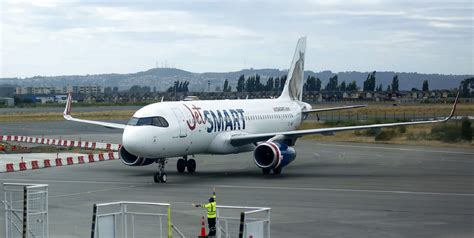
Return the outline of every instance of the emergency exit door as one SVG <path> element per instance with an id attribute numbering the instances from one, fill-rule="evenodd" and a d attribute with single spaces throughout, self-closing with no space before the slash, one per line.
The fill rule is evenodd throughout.
<path id="1" fill-rule="evenodd" d="M 173 108 L 172 110 L 176 117 L 178 122 L 179 128 L 179 137 L 185 137 L 187 136 L 187 132 L 185 119 L 184 115 L 181 110 L 180 110 L 177 108 Z"/>

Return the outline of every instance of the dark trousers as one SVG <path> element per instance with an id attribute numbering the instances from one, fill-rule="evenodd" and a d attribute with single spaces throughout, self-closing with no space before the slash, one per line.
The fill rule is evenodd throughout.
<path id="1" fill-rule="evenodd" d="M 216 218 L 208 218 L 209 233 L 208 236 L 216 236 Z"/>

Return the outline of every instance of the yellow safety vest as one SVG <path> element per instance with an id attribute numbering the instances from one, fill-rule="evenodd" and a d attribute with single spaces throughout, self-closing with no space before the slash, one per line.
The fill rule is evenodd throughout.
<path id="1" fill-rule="evenodd" d="M 216 197 L 214 194 L 213 199 L 214 197 L 214 202 L 211 202 L 206 204 L 200 205 L 203 207 L 207 209 L 207 214 L 208 212 L 207 217 L 210 218 L 216 218 L 217 214 L 216 213 L 216 203 L 215 201 Z"/>

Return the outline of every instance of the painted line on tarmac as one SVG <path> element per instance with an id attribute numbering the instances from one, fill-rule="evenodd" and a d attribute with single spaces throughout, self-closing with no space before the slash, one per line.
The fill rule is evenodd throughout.
<path id="1" fill-rule="evenodd" d="M 345 192 L 368 193 L 379 193 L 398 194 L 421 195 L 428 195 L 451 196 L 457 196 L 470 197 L 474 197 L 474 194 L 470 193 L 453 193 L 431 192 L 422 192 L 408 191 L 386 190 L 378 190 L 356 189 L 348 189 L 326 188 L 311 188 L 299 187 L 301 188 L 295 187 L 272 187 L 250 186 L 226 185 L 215 185 L 216 187 L 227 188 L 232 188 L 255 189 L 279 190 L 287 190 L 310 191 L 315 191 L 338 192 Z"/>
<path id="2" fill-rule="evenodd" d="M 369 146 L 349 145 L 333 144 L 321 143 L 316 143 L 319 145 L 327 146 L 344 147 L 359 148 L 376 149 L 395 150 L 400 151 L 404 151 L 423 152 L 438 153 L 457 154 L 474 155 L 474 152 L 464 152 L 458 151 L 428 150 L 417 149 L 403 148 L 398 148 L 379 146 Z"/>
<path id="3" fill-rule="evenodd" d="M 48 199 L 54 198 L 58 198 L 76 196 L 80 195 L 91 194 L 101 192 L 105 192 L 109 191 L 118 190 L 129 188 L 133 188 L 138 186 L 140 185 L 130 185 L 132 186 L 128 186 L 113 188 L 103 189 L 97 190 L 93 190 L 82 192 L 65 194 L 50 196 L 49 195 Z"/>

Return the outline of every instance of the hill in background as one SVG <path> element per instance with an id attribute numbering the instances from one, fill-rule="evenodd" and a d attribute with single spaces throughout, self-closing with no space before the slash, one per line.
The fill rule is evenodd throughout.
<path id="1" fill-rule="evenodd" d="M 224 80 L 227 78 L 234 91 L 239 76 L 243 74 L 247 77 L 254 74 L 259 74 L 263 80 L 264 83 L 268 77 L 279 77 L 286 74 L 286 70 L 284 71 L 276 69 L 245 69 L 234 72 L 218 72 L 196 73 L 186 71 L 174 68 L 154 68 L 149 70 L 135 73 L 123 74 L 72 75 L 68 76 L 37 76 L 23 79 L 17 78 L 0 78 L 0 84 L 8 84 L 25 87 L 40 86 L 53 86 L 60 87 L 68 85 L 98 85 L 106 87 L 112 87 L 117 86 L 122 90 L 127 89 L 135 85 L 156 87 L 157 91 L 164 91 L 177 80 L 184 81 L 190 81 L 189 87 L 190 91 L 207 91 L 209 80 L 212 91 L 217 87 L 222 88 Z M 474 76 L 466 75 L 455 75 L 427 74 L 383 71 L 376 73 L 376 86 L 382 83 L 384 91 L 391 82 L 394 75 L 397 74 L 400 82 L 400 90 L 411 90 L 411 88 L 416 88 L 421 89 L 422 83 L 425 79 L 429 81 L 430 89 L 446 89 L 457 88 L 462 80 Z M 339 83 L 345 81 L 348 83 L 355 80 L 360 89 L 369 72 L 360 72 L 352 71 L 350 72 L 337 72 Z M 305 71 L 305 78 L 309 75 L 317 77 L 321 79 L 323 87 L 326 85 L 330 77 L 337 73 L 329 71 L 316 72 L 310 71 Z"/>

